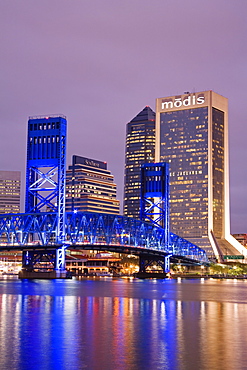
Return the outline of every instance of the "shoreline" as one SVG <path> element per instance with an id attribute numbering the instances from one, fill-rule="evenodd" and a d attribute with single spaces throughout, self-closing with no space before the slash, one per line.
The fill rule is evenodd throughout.
<path id="1" fill-rule="evenodd" d="M 209 274 L 204 274 L 200 275 L 196 274 L 172 274 L 168 277 L 173 278 L 198 278 L 196 279 L 205 278 L 222 279 L 238 279 L 242 280 L 247 279 L 247 275 L 233 275 Z"/>

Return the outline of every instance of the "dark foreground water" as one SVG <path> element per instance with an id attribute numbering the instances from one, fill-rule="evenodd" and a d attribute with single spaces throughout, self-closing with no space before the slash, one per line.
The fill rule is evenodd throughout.
<path id="1" fill-rule="evenodd" d="M 223 280 L 137 280 L 104 278 L 90 279 L 85 278 L 81 280 L 61 280 L 47 281 L 43 280 L 23 281 L 10 279 L 0 280 L 0 369 L 61 369 L 91 369 L 123 370 L 141 369 L 173 369 L 208 370 L 221 369 L 228 370 L 247 369 L 247 281 Z"/>

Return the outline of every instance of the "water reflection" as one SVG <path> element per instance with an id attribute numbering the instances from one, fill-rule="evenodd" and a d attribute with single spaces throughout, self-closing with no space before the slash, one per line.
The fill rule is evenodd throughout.
<path id="1" fill-rule="evenodd" d="M 5 369 L 126 369 L 211 369 L 243 369 L 247 362 L 246 347 L 246 327 L 247 303 L 242 294 L 247 286 L 244 282 L 221 283 L 208 281 L 186 282 L 147 282 L 143 283 L 132 281 L 85 281 L 79 281 L 43 284 L 39 283 L 22 285 L 17 281 L 6 286 L 1 281 L 0 288 L 0 368 Z"/>

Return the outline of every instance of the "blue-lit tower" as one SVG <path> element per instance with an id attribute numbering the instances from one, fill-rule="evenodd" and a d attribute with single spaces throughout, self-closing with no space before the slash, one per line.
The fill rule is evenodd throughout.
<path id="1" fill-rule="evenodd" d="M 141 168 L 140 211 L 140 219 L 144 221 L 148 221 L 158 227 L 163 229 L 163 241 L 166 247 L 169 248 L 169 234 L 170 236 L 169 227 L 169 164 L 164 162 L 162 163 L 148 163 L 142 164 Z M 140 256 L 140 271 L 145 273 L 145 269 L 153 262 L 153 258 L 147 258 L 147 256 Z M 156 261 L 165 272 L 169 271 L 169 255 L 163 259 L 158 258 Z"/>
<path id="2" fill-rule="evenodd" d="M 169 164 L 164 162 L 162 163 L 146 163 L 141 166 L 141 190 L 140 213 L 140 220 L 150 221 L 156 225 L 165 229 L 169 234 Z"/>
<path id="3" fill-rule="evenodd" d="M 56 250 L 56 270 L 64 270 L 65 266 L 64 238 L 65 224 L 65 189 L 66 167 L 66 134 L 67 124 L 66 117 L 62 115 L 54 115 L 50 116 L 43 116 L 29 117 L 28 126 L 27 151 L 26 181 L 25 213 L 53 212 L 57 212 L 56 238 L 55 242 L 57 246 L 62 246 Z"/>

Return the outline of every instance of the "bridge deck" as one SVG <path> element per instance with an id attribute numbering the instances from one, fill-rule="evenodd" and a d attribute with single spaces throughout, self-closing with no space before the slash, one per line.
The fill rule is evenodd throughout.
<path id="1" fill-rule="evenodd" d="M 62 245 L 66 248 L 71 247 L 76 248 L 114 251 L 120 253 L 144 254 L 162 256 L 170 255 L 173 260 L 179 260 L 183 259 L 197 263 L 208 263 L 206 252 L 184 239 L 170 232 L 169 243 L 167 240 L 164 229 L 158 227 L 152 224 L 131 218 L 106 214 L 88 213 L 79 213 L 67 212 L 65 215 L 65 231 L 64 240 Z M 57 213 L 51 213 L 23 214 L 8 214 L 0 215 L 0 250 L 26 250 L 49 249 L 56 249 L 61 247 L 61 243 L 57 243 Z"/>

